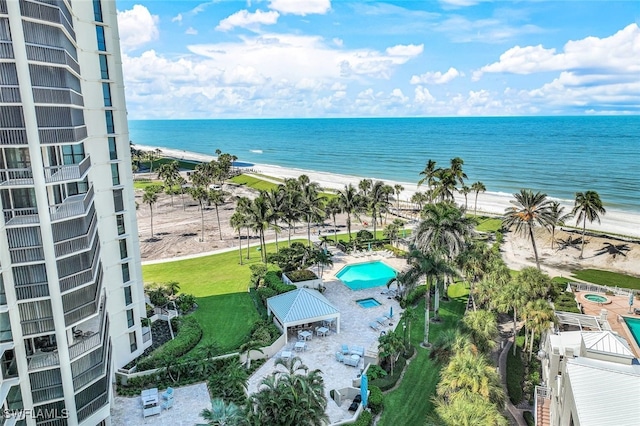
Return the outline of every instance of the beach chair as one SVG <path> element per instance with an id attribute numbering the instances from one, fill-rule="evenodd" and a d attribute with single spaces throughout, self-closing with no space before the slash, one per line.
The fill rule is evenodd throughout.
<path id="1" fill-rule="evenodd" d="M 174 400 L 175 399 L 171 398 L 161 404 L 161 406 L 163 410 L 167 410 L 173 407 L 174 401 Z"/>
<path id="2" fill-rule="evenodd" d="M 380 316 L 382 317 L 377 317 L 376 320 L 379 324 L 385 326 L 388 320 L 389 319 L 385 316 Z"/>
<path id="3" fill-rule="evenodd" d="M 342 344 L 341 348 L 342 354 L 349 354 L 349 348 L 347 344 Z"/>
<path id="4" fill-rule="evenodd" d="M 344 357 L 343 353 L 339 352 L 336 352 L 335 355 L 337 361 L 343 363 L 345 358 Z"/>
<path id="5" fill-rule="evenodd" d="M 162 398 L 166 400 L 172 400 L 174 396 L 174 390 L 172 387 L 168 387 L 164 393 L 162 394 Z"/>
<path id="6" fill-rule="evenodd" d="M 374 322 L 370 322 L 369 325 L 373 330 L 378 331 L 380 330 L 378 323 Z"/>

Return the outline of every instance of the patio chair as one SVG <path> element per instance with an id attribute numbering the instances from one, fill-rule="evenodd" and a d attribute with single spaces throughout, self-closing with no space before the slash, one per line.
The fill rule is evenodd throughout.
<path id="1" fill-rule="evenodd" d="M 376 320 L 379 324 L 385 326 L 388 320 L 389 319 L 385 316 L 380 316 L 382 317 L 377 317 Z"/>
<path id="2" fill-rule="evenodd" d="M 634 314 L 639 315 L 640 315 L 640 308 L 634 308 Z"/>
<path id="3" fill-rule="evenodd" d="M 174 396 L 174 390 L 172 387 L 168 387 L 164 393 L 162 394 L 162 398 L 166 400 L 172 400 Z"/>
<path id="4" fill-rule="evenodd" d="M 380 329 L 378 323 L 374 322 L 370 322 L 369 325 L 370 327 L 376 331 L 379 331 Z"/>
<path id="5" fill-rule="evenodd" d="M 174 400 L 175 399 L 171 398 L 161 404 L 161 406 L 163 410 L 167 410 L 173 407 L 174 401 Z"/>
<path id="6" fill-rule="evenodd" d="M 360 362 L 360 358 L 358 355 L 357 357 L 347 356 L 348 357 L 344 357 L 344 364 L 347 365 L 354 367 L 358 367 Z"/>
<path id="7" fill-rule="evenodd" d="M 354 345 L 354 346 L 351 347 L 351 349 L 350 353 L 353 355 L 357 355 L 361 357 L 364 357 L 364 353 L 365 351 L 364 347 Z"/>
<path id="8" fill-rule="evenodd" d="M 336 352 L 335 355 L 337 361 L 343 363 L 345 358 L 344 359 L 344 355 L 340 352 Z"/>
<path id="9" fill-rule="evenodd" d="M 341 348 L 342 354 L 349 354 L 349 348 L 347 344 L 342 344 Z"/>

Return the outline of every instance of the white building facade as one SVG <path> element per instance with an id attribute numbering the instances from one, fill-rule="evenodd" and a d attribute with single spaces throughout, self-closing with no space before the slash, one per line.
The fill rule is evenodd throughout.
<path id="1" fill-rule="evenodd" d="M 113 371 L 137 357 L 152 343 L 149 328 L 143 326 L 141 319 L 146 316 L 142 283 L 130 161 L 130 154 L 115 2 L 106 0 L 0 0 L 0 203 L 3 213 L 0 217 L 0 400 L 7 414 L 0 424 L 53 425 L 109 425 Z M 10 414 L 24 409 L 22 417 Z"/>

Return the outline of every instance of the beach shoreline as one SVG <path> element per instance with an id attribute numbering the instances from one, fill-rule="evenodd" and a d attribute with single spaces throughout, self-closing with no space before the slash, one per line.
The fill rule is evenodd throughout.
<path id="1" fill-rule="evenodd" d="M 399 184 L 405 188 L 400 195 L 400 200 L 407 201 L 416 191 L 425 191 L 425 187 L 418 188 L 417 179 L 415 183 L 389 180 L 363 176 L 355 176 L 336 173 L 332 173 L 251 162 L 251 169 L 257 173 L 278 178 L 296 178 L 303 174 L 309 175 L 310 180 L 318 183 L 321 187 L 335 190 L 344 188 L 344 186 L 351 183 L 356 187 L 360 180 L 365 179 L 381 180 L 392 186 Z M 628 212 L 611 209 L 607 209 L 607 213 L 601 217 L 601 223 L 594 222 L 587 224 L 587 229 L 592 231 L 619 236 L 634 237 L 640 237 L 640 215 Z M 478 212 L 493 215 L 502 215 L 505 209 L 511 205 L 512 194 L 499 193 L 489 191 L 478 194 Z M 216 158 L 215 156 L 188 151 L 147 145 L 134 144 L 134 148 L 146 151 L 160 149 L 162 156 L 169 157 L 181 160 L 208 162 Z M 558 200 L 568 213 L 573 208 L 573 202 L 568 200 Z M 473 211 L 475 200 L 475 193 L 470 193 L 468 197 L 468 210 Z M 464 197 L 456 193 L 456 202 L 464 205 Z M 570 227 L 578 227 L 573 219 L 566 225 Z"/>

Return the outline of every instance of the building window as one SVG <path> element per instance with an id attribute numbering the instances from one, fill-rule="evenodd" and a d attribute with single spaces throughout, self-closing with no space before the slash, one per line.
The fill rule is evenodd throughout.
<path id="1" fill-rule="evenodd" d="M 128 263 L 124 263 L 122 264 L 121 265 L 122 273 L 123 283 L 126 283 L 130 281 L 130 276 L 129 265 Z"/>
<path id="2" fill-rule="evenodd" d="M 133 332 L 129 333 L 130 348 L 131 352 L 135 352 L 137 349 L 136 333 L 134 332 Z"/>
<path id="3" fill-rule="evenodd" d="M 107 55 L 105 55 L 101 54 L 100 56 L 99 54 L 99 59 L 101 75 L 101 79 L 109 79 L 109 73 L 108 68 Z"/>
<path id="4" fill-rule="evenodd" d="M 119 242 L 119 246 L 121 259 L 124 259 L 128 257 L 126 239 L 120 239 Z"/>
<path id="5" fill-rule="evenodd" d="M 104 106 L 108 107 L 112 106 L 112 102 L 110 90 L 110 84 L 108 83 L 102 83 L 103 94 Z"/>
<path id="6" fill-rule="evenodd" d="M 109 110 L 105 110 L 105 117 L 106 123 L 107 133 L 111 133 L 109 134 L 115 133 L 113 115 L 113 111 Z"/>
<path id="7" fill-rule="evenodd" d="M 133 301 L 132 300 L 132 294 L 131 287 L 129 286 L 125 287 L 124 288 L 124 293 L 125 301 L 125 305 L 131 305 Z"/>
<path id="8" fill-rule="evenodd" d="M 126 311 L 127 319 L 127 323 L 129 329 L 135 325 L 134 315 L 134 313 L 133 309 L 130 309 Z"/>
<path id="9" fill-rule="evenodd" d="M 104 29 L 105 28 L 97 24 L 96 29 L 98 49 L 98 50 L 102 51 L 106 51 L 105 34 Z"/>
<path id="10" fill-rule="evenodd" d="M 117 154 L 116 139 L 115 137 L 108 137 L 108 144 L 109 148 L 110 160 L 117 160 L 118 158 Z"/>
<path id="11" fill-rule="evenodd" d="M 120 180 L 119 173 L 118 164 L 114 163 L 112 164 L 111 164 L 112 184 L 115 186 L 120 185 Z"/>
<path id="12" fill-rule="evenodd" d="M 93 0 L 94 16 L 94 20 L 98 22 L 103 22 L 102 11 L 101 4 L 100 0 Z"/>
<path id="13" fill-rule="evenodd" d="M 113 191 L 114 205 L 115 211 L 118 212 L 124 211 L 123 193 L 123 189 L 118 189 Z"/>
<path id="14" fill-rule="evenodd" d="M 122 235 L 126 232 L 125 228 L 124 215 L 122 214 L 118 214 L 117 216 L 116 214 L 117 229 L 118 235 Z"/>
<path id="15" fill-rule="evenodd" d="M 63 160 L 63 164 L 67 165 L 70 164 L 79 164 L 84 160 L 85 156 L 84 147 L 82 143 L 78 144 L 72 145 L 63 145 L 62 148 Z"/>

